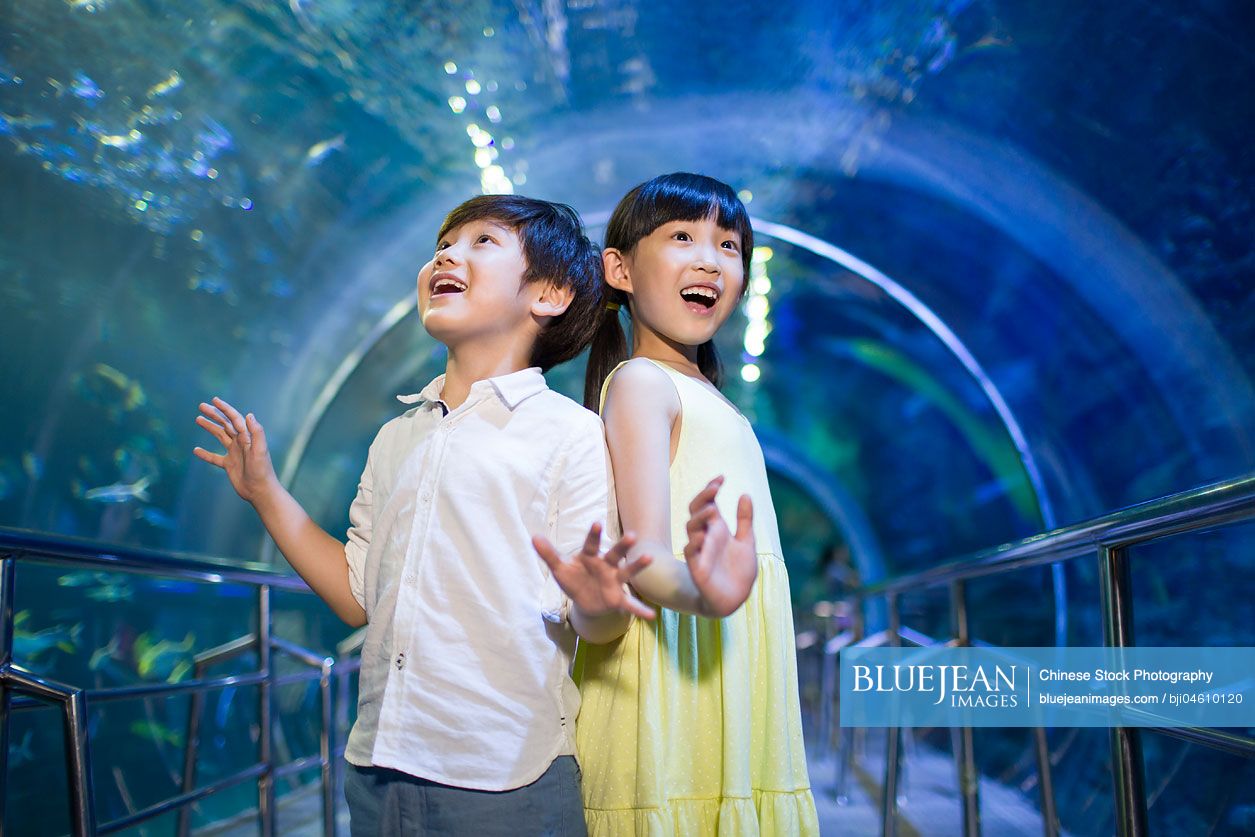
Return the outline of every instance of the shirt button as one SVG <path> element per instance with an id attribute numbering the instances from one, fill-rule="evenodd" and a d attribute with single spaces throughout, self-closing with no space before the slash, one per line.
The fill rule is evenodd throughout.
<path id="1" fill-rule="evenodd" d="M 405 580 L 408 584 L 412 585 L 417 583 L 417 575 L 413 573 L 405 575 Z"/>
<path id="2" fill-rule="evenodd" d="M 421 498 L 424 503 L 431 502 L 433 495 L 431 489 L 424 489 L 421 495 Z"/>
<path id="3" fill-rule="evenodd" d="M 400 652 L 396 657 L 394 662 L 397 669 L 399 671 L 403 669 L 405 665 L 405 652 Z"/>

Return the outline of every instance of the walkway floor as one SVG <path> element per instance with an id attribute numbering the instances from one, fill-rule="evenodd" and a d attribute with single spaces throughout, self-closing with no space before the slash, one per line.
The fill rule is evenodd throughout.
<path id="1" fill-rule="evenodd" d="M 947 837 L 963 833 L 954 762 L 947 754 L 917 745 L 910 751 L 901 781 L 899 832 L 900 837 Z M 835 793 L 835 760 L 811 757 L 810 772 L 823 836 L 880 834 L 880 791 L 884 764 L 875 747 L 868 747 L 851 771 L 845 798 L 839 802 Z M 1041 835 L 1042 823 L 1033 799 L 1017 790 L 982 778 L 980 789 L 982 832 L 991 835 Z M 279 803 L 277 832 L 285 837 L 319 837 L 321 833 L 321 806 L 317 787 L 284 795 Z M 247 815 L 196 831 L 206 837 L 243 837 L 257 834 L 256 821 Z M 348 836 L 347 813 L 341 808 L 338 819 L 338 835 Z"/>

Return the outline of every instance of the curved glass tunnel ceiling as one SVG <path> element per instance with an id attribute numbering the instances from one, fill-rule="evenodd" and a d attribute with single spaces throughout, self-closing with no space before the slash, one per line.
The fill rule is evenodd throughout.
<path id="1" fill-rule="evenodd" d="M 282 454 L 304 447 L 292 463 L 294 489 L 329 529 L 340 529 L 372 433 L 441 367 L 441 353 L 405 311 L 442 214 L 472 193 L 502 188 L 568 202 L 595 221 L 633 184 L 666 170 L 703 170 L 743 189 L 772 258 L 758 262 L 771 287 L 720 336 L 731 396 L 753 418 L 766 450 L 802 630 L 812 601 L 832 594 L 832 581 L 914 570 L 961 553 L 1255 468 L 1255 160 L 1249 141 L 1255 98 L 1248 95 L 1255 17 L 1240 3 L 945 2 L 652 4 L 603 0 L 545 3 L 162 2 L 11 2 L 0 28 L 0 381 L 0 523 L 124 544 L 255 558 L 261 528 L 219 475 L 192 458 L 195 404 L 218 393 L 258 413 Z M 1251 644 L 1244 613 L 1252 529 L 1244 525 L 1134 549 L 1138 641 Z M 1026 645 L 1067 643 L 1102 643 L 1094 562 L 1075 561 L 1059 576 L 1038 570 L 969 585 L 973 637 Z M 133 608 L 107 606 L 48 567 L 34 573 L 32 631 L 84 619 L 84 648 L 107 649 L 120 620 L 178 645 L 191 627 L 210 645 L 231 638 L 218 610 L 195 625 L 194 593 L 137 582 Z M 1145 739 L 1156 831 L 1190 833 L 1249 825 L 1248 767 L 1182 743 Z M 1053 740 L 1064 827 L 1076 833 L 1111 833 L 1114 816 L 1091 791 L 1106 781 L 1107 736 L 1074 731 Z M 924 632 L 947 632 L 945 590 L 902 599 L 904 623 Z M 314 608 L 276 627 L 329 649 L 336 629 Z M 1025 750 L 980 740 L 983 775 L 1015 777 Z M 896 296 L 824 255 L 832 247 L 853 255 L 906 291 Z M 49 652 L 47 675 L 71 681 L 92 656 Z M 52 756 L 43 775 L 21 770 L 37 800 L 63 775 Z M 553 386 L 576 393 L 579 363 L 554 371 Z"/>

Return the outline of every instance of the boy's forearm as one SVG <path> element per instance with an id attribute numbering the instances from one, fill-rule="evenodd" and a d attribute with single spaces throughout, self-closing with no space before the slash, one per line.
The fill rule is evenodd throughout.
<path id="1" fill-rule="evenodd" d="M 365 612 L 352 595 L 344 543 L 331 536 L 315 523 L 286 489 L 277 483 L 266 495 L 253 503 L 265 527 L 288 562 L 313 591 L 323 599 L 342 620 L 355 628 L 366 623 Z"/>
<path id="2" fill-rule="evenodd" d="M 630 614 L 615 612 L 594 616 L 590 616 L 573 604 L 570 611 L 569 622 L 581 639 L 596 644 L 608 643 L 624 635 L 631 624 L 633 618 Z"/>
<path id="3" fill-rule="evenodd" d="M 706 603 L 693 581 L 686 563 L 674 557 L 669 547 L 657 542 L 637 543 L 628 554 L 629 562 L 644 554 L 652 557 L 652 563 L 633 578 L 631 582 L 632 586 L 642 597 L 650 602 L 675 611 L 701 616 L 710 616 Z"/>

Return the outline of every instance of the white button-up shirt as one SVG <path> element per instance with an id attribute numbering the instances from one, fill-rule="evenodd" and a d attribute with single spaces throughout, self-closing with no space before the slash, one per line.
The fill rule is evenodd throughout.
<path id="1" fill-rule="evenodd" d="M 384 426 L 372 444 L 350 516 L 346 555 L 352 592 L 367 614 L 368 624 L 362 655 L 358 716 L 347 743 L 346 760 L 356 765 L 385 767 L 456 787 L 498 791 L 517 788 L 535 781 L 559 755 L 574 754 L 574 724 L 580 698 L 569 673 L 576 636 L 566 620 L 568 602 L 530 542 L 532 534 L 545 534 L 564 557 L 579 548 L 592 522 L 606 523 L 612 492 L 602 424 L 597 415 L 548 388 L 538 368 L 475 382 L 465 403 L 450 412 L 439 399 L 445 378 L 439 376 L 417 395 L 399 397 L 413 408 Z"/>

